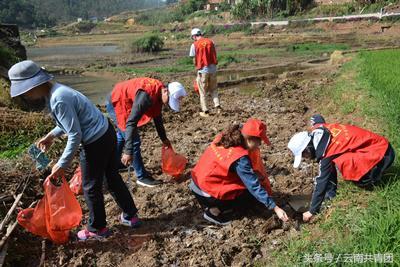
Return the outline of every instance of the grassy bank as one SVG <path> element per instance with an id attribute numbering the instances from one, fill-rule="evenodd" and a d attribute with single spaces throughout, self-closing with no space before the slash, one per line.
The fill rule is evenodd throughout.
<path id="1" fill-rule="evenodd" d="M 393 266 L 400 266 L 400 179 L 400 167 L 398 157 L 394 165 L 384 177 L 388 182 L 371 192 L 361 190 L 349 183 L 341 181 L 339 185 L 338 196 L 331 204 L 331 208 L 322 213 L 316 223 L 304 227 L 300 236 L 285 240 L 284 246 L 276 255 L 275 265 L 282 266 L 295 265 L 338 265 L 336 262 L 339 258 L 339 265 L 346 265 L 350 266 L 361 263 L 365 266 L 388 266 L 384 262 L 386 253 L 393 256 Z M 322 114 L 334 114 L 329 117 L 345 118 L 349 122 L 371 129 L 387 136 L 399 156 L 400 135 L 397 131 L 400 127 L 400 121 L 399 117 L 400 103 L 399 79 L 400 75 L 400 50 L 384 50 L 386 51 L 364 52 L 356 55 L 351 62 L 347 63 L 334 78 L 334 83 L 330 88 L 317 90 L 316 95 L 322 99 L 325 105 L 320 109 Z"/>
<path id="2" fill-rule="evenodd" d="M 327 44 L 315 43 L 301 43 L 303 44 L 290 45 L 286 47 L 272 48 L 261 47 L 257 48 L 239 48 L 236 44 L 228 50 L 224 50 L 218 51 L 218 65 L 219 69 L 227 68 L 231 63 L 237 63 L 256 62 L 260 57 L 270 57 L 268 58 L 277 57 L 317 57 L 321 56 L 325 53 L 330 53 L 336 50 L 347 50 L 351 48 L 350 45 L 338 43 Z M 138 75 L 144 75 L 152 73 L 166 74 L 175 73 L 181 73 L 193 71 L 193 60 L 188 57 L 183 57 L 176 60 L 175 64 L 171 65 L 161 65 L 145 67 L 137 67 L 121 66 L 113 67 L 109 70 L 119 73 L 134 73 Z"/>

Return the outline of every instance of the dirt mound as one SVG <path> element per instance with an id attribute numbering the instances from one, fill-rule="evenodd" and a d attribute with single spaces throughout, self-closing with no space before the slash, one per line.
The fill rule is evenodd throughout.
<path id="1" fill-rule="evenodd" d="M 264 207 L 258 207 L 235 220 L 231 225 L 220 227 L 207 224 L 203 218 L 201 209 L 188 189 L 188 180 L 178 184 L 170 182 L 170 178 L 162 174 L 160 169 L 161 145 L 153 125 L 147 126 L 141 130 L 144 162 L 155 178 L 165 180 L 164 184 L 155 188 L 145 188 L 134 185 L 132 189 L 134 197 L 144 223 L 142 228 L 134 230 L 119 225 L 118 218 L 120 212 L 109 194 L 105 195 L 108 223 L 114 233 L 112 237 L 102 242 L 89 242 L 85 243 L 71 242 L 64 246 L 53 246 L 49 243 L 46 248 L 46 263 L 52 266 L 216 266 L 245 266 L 261 259 L 267 262 L 271 255 L 271 251 L 280 244 L 280 237 L 287 235 L 297 235 L 300 227 L 299 221 L 301 214 L 296 212 L 287 205 L 288 196 L 309 194 L 312 189 L 312 181 L 313 165 L 306 165 L 296 172 L 292 167 L 292 157 L 286 147 L 288 141 L 293 132 L 305 129 L 310 94 L 309 87 L 288 79 L 279 81 L 273 84 L 259 83 L 253 94 L 241 91 L 239 87 L 221 91 L 221 97 L 223 112 L 205 119 L 198 116 L 199 109 L 198 96 L 191 92 L 184 101 L 182 111 L 178 113 L 165 112 L 164 118 L 168 136 L 172 142 L 176 151 L 189 157 L 189 171 L 201 154 L 214 137 L 230 123 L 246 121 L 250 117 L 255 117 L 266 121 L 272 146 L 262 148 L 265 163 L 269 172 L 276 201 L 284 208 L 293 219 L 290 224 L 284 225 Z M 21 250 L 26 246 L 33 256 L 41 253 L 39 239 L 21 231 L 18 235 L 14 246 Z M 18 265 L 33 266 L 37 264 L 24 250 L 23 256 L 9 259 L 9 265 Z M 80 197 L 84 211 L 87 212 L 83 199 Z M 190 88 L 191 80 L 187 79 L 186 84 Z"/>

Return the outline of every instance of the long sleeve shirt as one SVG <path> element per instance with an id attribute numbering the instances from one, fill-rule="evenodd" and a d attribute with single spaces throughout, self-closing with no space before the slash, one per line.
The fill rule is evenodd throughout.
<path id="1" fill-rule="evenodd" d="M 322 203 L 325 198 L 329 184 L 329 183 L 337 181 L 337 173 L 336 168 L 333 161 L 334 157 L 325 157 L 325 153 L 330 141 L 331 134 L 325 127 L 321 127 L 313 131 L 313 144 L 315 149 L 315 153 L 316 159 L 319 163 L 319 171 L 318 175 L 314 179 L 314 188 L 313 192 L 309 211 L 313 214 L 317 214 L 320 210 Z"/>
<path id="2" fill-rule="evenodd" d="M 239 159 L 232 164 L 230 168 L 231 171 L 236 172 L 248 190 L 257 200 L 263 204 L 269 209 L 274 209 L 276 205 L 272 198 L 268 194 L 266 190 L 262 187 L 260 183 L 257 175 L 254 171 L 252 167 L 250 159 L 247 155 Z"/>
<path id="3" fill-rule="evenodd" d="M 152 106 L 152 102 L 149 94 L 142 90 L 139 90 L 136 95 L 135 100 L 132 106 L 131 114 L 129 116 L 126 124 L 125 139 L 125 144 L 124 153 L 129 155 L 133 155 L 133 137 L 138 134 L 138 123 L 145 112 Z M 165 128 L 163 122 L 162 115 L 154 118 L 154 122 L 158 135 L 163 142 L 167 139 Z"/>
<path id="4" fill-rule="evenodd" d="M 57 126 L 50 132 L 54 137 L 58 137 L 65 133 L 68 137 L 67 144 L 62 155 L 56 164 L 62 168 L 67 168 L 71 162 L 81 143 L 85 145 L 94 142 L 104 134 L 108 128 L 108 122 L 104 115 L 81 93 L 59 83 L 55 83 L 51 89 L 48 99 L 48 105 L 53 118 L 55 121 Z"/>

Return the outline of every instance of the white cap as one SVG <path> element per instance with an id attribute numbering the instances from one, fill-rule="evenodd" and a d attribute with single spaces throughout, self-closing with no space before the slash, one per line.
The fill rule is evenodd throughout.
<path id="1" fill-rule="evenodd" d="M 290 140 L 288 144 L 288 148 L 291 150 L 295 157 L 293 167 L 297 169 L 300 165 L 302 160 L 302 154 L 305 149 L 309 143 L 311 139 L 311 137 L 308 132 L 304 131 L 302 132 L 296 133 Z"/>
<path id="2" fill-rule="evenodd" d="M 191 36 L 197 35 L 201 35 L 202 33 L 200 29 L 198 28 L 193 28 L 191 31 Z"/>
<path id="3" fill-rule="evenodd" d="M 184 87 L 181 83 L 177 82 L 173 82 L 168 84 L 169 98 L 169 105 L 171 108 L 172 109 L 177 112 L 180 110 L 180 103 L 179 98 L 182 97 L 186 96 L 187 94 Z"/>

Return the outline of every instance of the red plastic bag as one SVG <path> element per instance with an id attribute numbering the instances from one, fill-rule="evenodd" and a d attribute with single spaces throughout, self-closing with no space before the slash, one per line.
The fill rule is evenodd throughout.
<path id="1" fill-rule="evenodd" d="M 249 151 L 249 156 L 252 164 L 253 170 L 257 173 L 259 177 L 259 181 L 261 185 L 268 193 L 270 196 L 272 193 L 272 191 L 269 179 L 265 167 L 261 158 L 261 153 L 259 148 L 257 148 L 257 149 Z"/>
<path id="2" fill-rule="evenodd" d="M 172 147 L 168 146 L 163 146 L 162 149 L 162 171 L 167 174 L 174 177 L 174 178 L 178 178 L 182 175 L 185 170 L 187 162 L 188 162 L 186 158 L 182 155 L 178 154 L 174 151 Z"/>
<path id="3" fill-rule="evenodd" d="M 38 203 L 35 208 L 31 208 L 25 209 L 19 212 L 17 218 L 19 224 L 27 230 L 33 234 L 41 236 L 45 238 L 50 238 L 49 234 L 48 234 L 46 225 L 45 216 L 45 210 L 46 200 L 44 196 Z"/>
<path id="4" fill-rule="evenodd" d="M 197 80 L 198 79 L 194 79 L 193 84 L 194 90 L 198 95 L 199 93 L 199 86 Z"/>
<path id="5" fill-rule="evenodd" d="M 73 228 L 79 225 L 82 217 L 82 211 L 80 206 L 64 177 L 62 177 L 62 184 L 59 186 L 54 185 L 48 177 L 44 183 L 44 187 L 45 195 L 38 203 L 36 207 L 23 210 L 19 213 L 17 218 L 20 225 L 32 233 L 50 239 L 55 243 L 59 244 L 66 243 L 69 238 L 69 231 Z"/>
<path id="6" fill-rule="evenodd" d="M 76 195 L 81 195 L 83 194 L 82 185 L 82 178 L 81 167 L 79 166 L 75 171 L 74 175 L 73 176 L 69 182 L 69 185 L 72 192 Z"/>
<path id="7" fill-rule="evenodd" d="M 69 230 L 79 225 L 82 217 L 82 211 L 80 206 L 64 177 L 62 177 L 62 182 L 60 186 L 55 186 L 48 177 L 44 183 L 44 188 L 47 205 L 45 206 L 46 222 L 47 230 L 52 240 L 56 243 L 64 243 L 68 241 L 69 235 Z"/>

